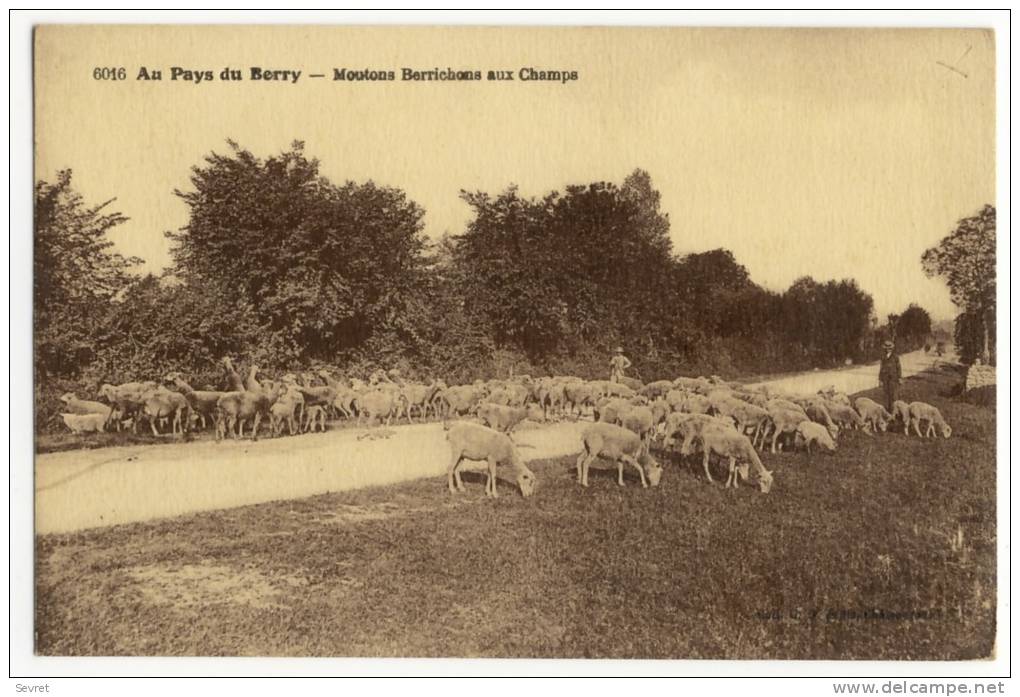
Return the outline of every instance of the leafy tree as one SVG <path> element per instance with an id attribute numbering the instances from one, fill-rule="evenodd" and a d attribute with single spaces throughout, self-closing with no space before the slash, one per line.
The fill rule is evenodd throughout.
<path id="1" fill-rule="evenodd" d="M 129 269 L 142 261 L 111 252 L 112 243 L 107 237 L 107 232 L 128 220 L 122 213 L 106 211 L 114 199 L 90 207 L 73 188 L 71 170 L 59 171 L 55 184 L 40 180 L 35 185 L 34 207 L 35 227 L 33 271 L 34 275 L 34 306 L 35 364 L 40 381 L 50 375 L 73 376 L 95 358 L 94 332 L 108 304 L 130 283 Z"/>
<path id="2" fill-rule="evenodd" d="M 996 211 L 994 206 L 986 205 L 976 215 L 960 220 L 955 229 L 935 246 L 925 251 L 921 258 L 924 271 L 929 277 L 940 276 L 947 282 L 954 303 L 968 315 L 965 324 L 978 320 L 981 327 L 981 356 L 984 362 L 994 362 L 994 344 L 991 340 L 991 329 L 994 322 L 996 303 L 996 241 Z"/>
<path id="3" fill-rule="evenodd" d="M 908 349 L 915 349 L 921 346 L 932 333 L 932 324 L 930 314 L 916 303 L 911 303 L 905 311 L 899 316 L 897 324 L 897 334 L 900 340 L 904 342 Z"/>
<path id="4" fill-rule="evenodd" d="M 231 294 L 231 301 L 248 303 L 263 321 L 261 343 L 271 347 L 278 361 L 331 360 L 361 348 L 375 332 L 399 337 L 410 333 L 408 303 L 420 289 L 424 273 L 422 209 L 401 191 L 372 183 L 335 185 L 319 173 L 319 161 L 305 157 L 303 143 L 294 141 L 290 150 L 263 160 L 229 140 L 230 155 L 210 153 L 202 166 L 192 168 L 191 190 L 174 192 L 191 208 L 187 226 L 168 235 L 174 242 L 175 271 L 184 281 L 212 284 Z"/>

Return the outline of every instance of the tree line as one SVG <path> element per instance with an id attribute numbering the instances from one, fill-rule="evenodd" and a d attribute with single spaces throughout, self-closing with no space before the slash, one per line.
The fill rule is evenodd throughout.
<path id="1" fill-rule="evenodd" d="M 780 293 L 760 287 L 727 249 L 678 256 L 670 240 L 671 224 L 649 175 L 638 168 L 621 183 L 593 182 L 527 198 L 513 185 L 501 192 L 461 191 L 473 214 L 464 231 L 429 241 L 424 233 L 423 208 L 399 189 L 373 183 L 331 182 L 299 141 L 280 154 L 262 158 L 229 140 L 226 153 L 211 153 L 190 170 L 189 185 L 174 192 L 190 209 L 186 226 L 166 233 L 172 244 L 173 266 L 159 276 L 131 273 L 140 260 L 114 253 L 105 234 L 128 219 L 105 204 L 89 205 L 73 189 L 71 171 L 60 172 L 55 182 L 38 181 L 35 191 L 35 361 L 39 388 L 156 378 L 170 370 L 181 370 L 198 386 L 220 387 L 219 358 L 228 354 L 270 370 L 298 370 L 326 364 L 357 375 L 377 367 L 400 368 L 405 375 L 463 381 L 510 373 L 604 375 L 613 346 L 622 346 L 642 379 L 685 374 L 745 375 L 822 367 L 875 358 L 879 344 L 899 327 L 897 339 L 903 349 L 918 347 L 930 331 L 930 317 L 916 305 L 882 326 L 875 317 L 872 298 L 851 279 L 821 282 L 805 276 Z"/>

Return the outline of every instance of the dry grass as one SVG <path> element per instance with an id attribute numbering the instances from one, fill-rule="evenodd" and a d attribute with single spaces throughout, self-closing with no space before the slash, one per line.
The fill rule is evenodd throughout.
<path id="1" fill-rule="evenodd" d="M 633 478 L 618 489 L 613 470 L 592 471 L 590 490 L 573 482 L 573 457 L 533 464 L 540 483 L 536 496 L 524 500 L 502 481 L 500 500 L 484 500 L 481 475 L 465 473 L 466 495 L 450 496 L 439 479 L 200 514 L 169 520 L 37 538 L 37 650 L 44 654 L 135 655 L 517 656 L 548 657 L 963 659 L 990 655 L 995 633 L 995 414 L 987 408 L 949 399 L 955 374 L 927 374 L 905 382 L 904 397 L 937 404 L 955 429 L 952 440 L 923 440 L 896 434 L 847 434 L 835 455 L 765 454 L 764 461 L 777 475 L 772 494 L 710 486 L 698 473 L 701 464 L 672 462 L 659 489 L 642 490 Z"/>

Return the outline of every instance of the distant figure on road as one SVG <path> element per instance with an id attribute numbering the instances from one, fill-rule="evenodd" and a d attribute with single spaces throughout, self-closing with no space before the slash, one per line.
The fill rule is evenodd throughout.
<path id="1" fill-rule="evenodd" d="M 619 384 L 624 376 L 625 370 L 632 365 L 631 361 L 624 355 L 622 347 L 616 347 L 614 357 L 610 360 L 611 374 L 611 381 Z"/>
<path id="2" fill-rule="evenodd" d="M 881 362 L 879 380 L 884 391 L 887 411 L 893 413 L 893 404 L 897 399 L 897 395 L 902 373 L 899 359 L 894 350 L 894 342 L 886 341 L 883 346 L 884 352 Z"/>

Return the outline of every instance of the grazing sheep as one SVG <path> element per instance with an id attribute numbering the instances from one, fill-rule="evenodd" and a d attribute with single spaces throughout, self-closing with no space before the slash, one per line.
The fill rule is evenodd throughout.
<path id="1" fill-rule="evenodd" d="M 488 465 L 488 477 L 486 483 L 486 496 L 497 497 L 496 476 L 498 465 L 510 466 L 514 470 L 517 483 L 524 497 L 530 496 L 534 491 L 536 479 L 532 471 L 525 466 L 508 435 L 478 424 L 463 422 L 458 422 L 444 425 L 447 430 L 446 437 L 451 449 L 451 460 L 448 469 L 448 488 L 452 494 L 464 490 L 458 467 L 462 460 L 486 461 Z"/>
<path id="2" fill-rule="evenodd" d="M 809 419 L 814 422 L 823 425 L 828 431 L 832 438 L 836 438 L 839 431 L 839 427 L 833 420 L 829 410 L 824 401 L 820 399 L 814 398 L 808 400 L 804 403 L 803 408 Z"/>
<path id="3" fill-rule="evenodd" d="M 748 465 L 754 468 L 754 474 L 761 492 L 766 494 L 770 491 L 773 481 L 772 471 L 765 469 L 751 441 L 744 435 L 724 427 L 711 425 L 702 431 L 701 437 L 704 454 L 703 464 L 707 478 L 713 482 L 709 470 L 710 456 L 714 453 L 720 456 L 729 458 L 729 475 L 725 487 L 738 487 L 738 472 L 746 481 L 749 477 Z M 741 463 L 739 468 L 737 462 Z"/>
<path id="4" fill-rule="evenodd" d="M 861 417 L 874 431 L 887 432 L 888 424 L 894 417 L 882 405 L 875 401 L 865 397 L 860 397 L 855 400 L 854 405 Z"/>
<path id="5" fill-rule="evenodd" d="M 76 414 L 62 413 L 61 416 L 66 426 L 75 434 L 80 434 L 90 432 L 103 432 L 109 416 L 98 413 Z"/>
<path id="6" fill-rule="evenodd" d="M 509 434 L 513 429 L 528 417 L 528 411 L 524 408 L 507 406 L 488 402 L 484 402 L 478 406 L 476 414 L 489 427 L 501 432 Z"/>
<path id="7" fill-rule="evenodd" d="M 768 409 L 771 422 L 770 432 L 772 436 L 771 453 L 777 453 L 777 444 L 779 437 L 785 433 L 795 433 L 800 423 L 810 420 L 801 408 L 792 409 L 779 405 L 774 405 Z"/>
<path id="8" fill-rule="evenodd" d="M 836 445 L 829 432 L 823 425 L 812 421 L 803 421 L 797 427 L 795 434 L 795 444 L 799 445 L 803 443 L 808 453 L 811 454 L 811 446 L 813 442 L 819 447 L 831 452 L 836 451 Z"/>
<path id="9" fill-rule="evenodd" d="M 674 412 L 667 417 L 663 437 L 663 443 L 667 448 L 675 442 L 675 437 L 678 433 L 683 436 L 683 442 L 680 449 L 681 456 L 689 455 L 692 451 L 692 447 L 696 440 L 700 442 L 701 434 L 705 428 L 714 425 L 724 426 L 735 430 L 731 419 L 727 417 L 713 416 L 705 414 L 690 414 L 679 412 Z"/>
<path id="10" fill-rule="evenodd" d="M 424 421 L 428 414 L 428 410 L 437 393 L 446 388 L 446 384 L 441 381 L 434 381 L 430 384 L 408 384 L 403 387 L 404 409 L 409 424 L 413 422 L 413 409 L 418 409 L 420 420 Z"/>
<path id="11" fill-rule="evenodd" d="M 584 487 L 588 487 L 588 471 L 591 463 L 597 457 L 601 456 L 616 462 L 618 466 L 618 486 L 624 486 L 623 474 L 624 464 L 629 464 L 638 470 L 643 488 L 658 486 L 661 478 L 662 468 L 654 458 L 648 453 L 644 443 L 634 432 L 613 424 L 603 423 L 595 423 L 585 428 L 582 437 L 584 449 L 577 459 L 576 465 L 578 482 Z"/>
<path id="12" fill-rule="evenodd" d="M 910 424 L 919 437 L 931 437 L 936 437 L 936 425 L 945 439 L 950 438 L 952 430 L 937 408 L 924 402 L 916 401 L 909 404 L 909 412 Z M 921 421 L 927 421 L 927 426 L 923 436 L 920 429 Z"/>
<path id="13" fill-rule="evenodd" d="M 897 400 L 893 402 L 894 418 L 898 419 L 904 424 L 904 434 L 909 436 L 910 415 L 909 404 L 901 400 Z"/>
<path id="14" fill-rule="evenodd" d="M 764 435 L 769 419 L 769 414 L 765 409 L 748 402 L 736 401 L 728 415 L 737 422 L 737 431 L 746 434 L 749 429 L 753 429 L 751 443 L 756 444 L 760 437 L 761 443 L 759 447 L 764 449 Z"/>
<path id="15" fill-rule="evenodd" d="M 109 421 L 113 410 L 109 405 L 94 401 L 84 400 L 78 399 L 74 393 L 66 393 L 60 397 L 60 401 L 63 401 L 72 414 L 81 415 L 100 415 L 104 417 L 104 422 Z"/>
<path id="16" fill-rule="evenodd" d="M 826 402 L 825 406 L 829 413 L 833 422 L 841 428 L 850 429 L 861 429 L 868 433 L 871 431 L 870 423 L 865 422 L 857 412 L 850 406 L 834 402 Z"/>

